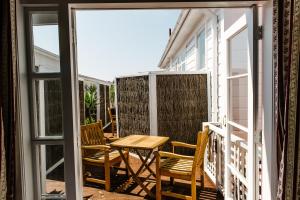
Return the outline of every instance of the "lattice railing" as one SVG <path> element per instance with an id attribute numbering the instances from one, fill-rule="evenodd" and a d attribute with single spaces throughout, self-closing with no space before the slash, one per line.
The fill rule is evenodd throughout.
<path id="1" fill-rule="evenodd" d="M 257 189 L 256 187 L 257 194 L 256 199 L 261 200 L 262 200 L 262 146 L 261 144 L 257 144 L 256 146 L 257 150 L 256 165 L 258 166 L 256 170 L 258 171 L 256 171 L 257 177 Z"/>
<path id="2" fill-rule="evenodd" d="M 212 131 L 210 135 L 210 142 L 207 149 L 205 159 L 205 171 L 207 174 L 216 185 L 219 191 L 220 191 L 224 194 L 224 185 L 225 163 L 225 142 L 224 138 L 225 134 L 225 129 L 221 129 L 219 124 L 215 123 L 203 123 L 203 126 L 208 125 L 210 126 L 210 130 Z M 230 187 L 230 192 L 233 199 L 242 200 L 247 199 L 247 195 L 248 191 L 247 186 L 247 145 L 246 141 L 237 136 L 232 134 L 231 137 L 231 161 L 229 166 L 231 173 Z M 256 174 L 257 180 L 256 187 L 256 199 L 262 200 L 262 161 L 261 144 L 256 144 L 256 151 L 257 153 L 256 158 Z"/>
<path id="3" fill-rule="evenodd" d="M 211 147 L 210 145 L 206 153 L 205 162 L 205 166 L 206 172 L 215 183 L 220 191 L 224 192 L 224 159 L 225 153 L 224 155 L 225 150 L 224 141 L 224 137 L 220 135 L 215 132 L 213 132 L 210 136 L 213 143 Z"/>
<path id="4" fill-rule="evenodd" d="M 232 175 L 231 178 L 231 191 L 233 199 L 242 200 L 246 200 L 247 198 L 247 183 L 246 179 L 247 175 L 247 159 L 246 161 L 247 155 L 247 147 L 244 141 L 234 137 L 232 138 L 231 147 L 231 164 L 230 166 Z"/>

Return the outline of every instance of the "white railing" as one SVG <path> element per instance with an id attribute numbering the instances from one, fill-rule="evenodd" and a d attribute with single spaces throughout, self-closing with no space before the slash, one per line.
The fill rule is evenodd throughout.
<path id="1" fill-rule="evenodd" d="M 220 124 L 214 123 L 205 122 L 202 126 L 208 125 L 210 129 L 210 142 L 208 145 L 205 157 L 205 172 L 216 185 L 218 190 L 224 194 L 224 185 L 225 163 L 225 142 L 224 138 L 225 134 L 225 129 L 221 128 Z M 230 169 L 231 173 L 231 181 L 230 190 L 232 199 L 243 200 L 247 199 L 247 146 L 247 142 L 241 138 L 235 135 L 231 135 L 231 162 L 227 165 Z M 261 169 L 261 146 L 257 144 L 257 158 L 256 156 L 257 164 L 257 186 L 256 190 L 257 192 L 256 199 L 261 199 L 261 176 L 262 178 Z"/>

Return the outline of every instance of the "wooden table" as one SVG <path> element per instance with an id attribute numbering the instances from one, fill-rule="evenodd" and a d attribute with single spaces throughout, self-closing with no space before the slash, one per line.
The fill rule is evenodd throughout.
<path id="1" fill-rule="evenodd" d="M 147 162 L 150 157 L 155 149 L 158 148 L 160 149 L 169 139 L 169 137 L 154 136 L 138 135 L 131 135 L 126 137 L 125 137 L 114 142 L 110 144 L 111 147 L 117 149 L 119 152 L 134 181 L 142 187 L 142 188 L 149 196 L 154 197 L 154 196 L 148 188 L 144 185 L 142 180 L 139 178 L 139 174 L 144 171 L 144 169 L 149 171 L 150 173 L 148 177 L 147 175 L 146 181 L 151 175 L 155 177 L 155 173 L 150 167 L 150 166 L 153 162 L 155 159 L 154 155 L 151 159 L 149 163 Z M 125 149 L 131 149 L 135 152 L 136 152 L 142 162 L 141 166 L 140 167 L 137 171 L 138 172 L 134 172 L 129 163 L 127 159 L 126 160 L 123 151 Z M 143 150 L 147 153 L 146 154 L 145 158 L 143 157 L 139 151 L 139 150 Z"/>

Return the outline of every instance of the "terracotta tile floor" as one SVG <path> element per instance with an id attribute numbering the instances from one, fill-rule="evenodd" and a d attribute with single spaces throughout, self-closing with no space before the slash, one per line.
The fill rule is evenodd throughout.
<path id="1" fill-rule="evenodd" d="M 134 181 L 125 179 L 124 172 L 119 171 L 112 179 L 112 192 L 106 192 L 103 186 L 88 184 L 86 184 L 83 190 L 84 195 L 85 199 L 96 200 L 100 199 L 111 200 L 134 200 L 149 199 L 146 194 Z M 216 188 L 212 181 L 205 175 L 205 181 L 203 191 L 200 187 L 200 183 L 198 183 L 197 193 L 198 199 L 209 200 L 219 199 L 223 199 L 221 195 L 216 191 Z M 190 194 L 190 186 L 189 182 L 181 181 L 176 179 L 174 187 L 171 188 L 168 183 L 168 178 L 163 176 L 163 190 L 170 189 L 185 194 Z M 47 180 L 47 192 L 55 192 L 59 191 L 64 192 L 64 182 L 59 181 Z M 141 163 L 136 157 L 130 156 L 130 163 L 133 167 L 134 171 L 138 169 Z M 152 179 L 146 182 L 149 189 L 155 194 L 155 181 L 153 177 Z M 148 175 L 146 170 L 140 177 L 145 177 Z M 151 165 L 151 169 L 155 170 L 155 163 Z M 174 198 L 164 198 L 170 200 Z M 124 166 L 123 162 L 120 166 Z"/>

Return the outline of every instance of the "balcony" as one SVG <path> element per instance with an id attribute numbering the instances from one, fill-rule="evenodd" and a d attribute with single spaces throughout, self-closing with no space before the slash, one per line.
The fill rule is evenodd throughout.
<path id="1" fill-rule="evenodd" d="M 113 200 L 117 199 L 124 200 L 136 200 L 147 199 L 150 197 L 131 179 L 126 179 L 125 174 L 120 171 L 114 176 L 112 184 L 112 191 L 110 192 L 105 191 L 105 188 L 96 184 L 86 184 L 83 188 L 83 193 L 84 199 L 89 199 L 94 200 L 98 199 Z M 198 199 L 209 200 L 223 199 L 223 195 L 221 193 L 218 189 L 216 185 L 206 173 L 204 179 L 204 189 L 200 185 L 200 179 L 198 177 L 197 186 L 197 193 Z M 163 190 L 167 190 L 171 189 L 183 194 L 190 194 L 190 182 L 178 180 L 179 181 L 175 180 L 175 184 L 172 188 L 169 184 L 169 179 L 163 176 Z M 64 187 L 64 182 L 59 181 L 55 180 L 47 180 L 46 189 L 46 193 L 55 195 L 55 193 L 59 194 L 63 194 L 65 190 Z M 130 155 L 130 162 L 136 172 L 141 163 L 140 162 L 136 155 Z M 155 194 L 155 179 L 151 179 L 147 181 L 147 187 Z M 150 174 L 146 171 L 141 174 L 141 178 L 145 178 Z M 155 163 L 151 164 L 151 168 L 155 171 Z M 175 199 L 173 198 L 164 198 L 167 199 Z M 124 166 L 124 162 L 120 165 Z"/>

